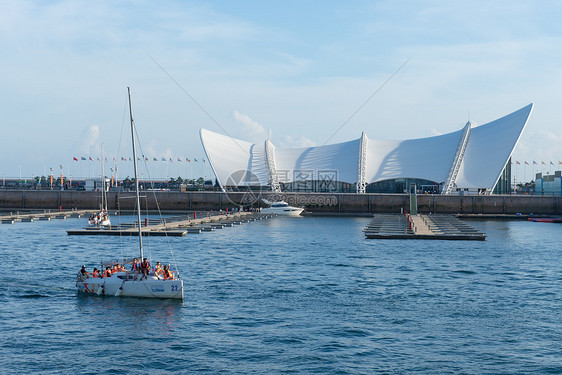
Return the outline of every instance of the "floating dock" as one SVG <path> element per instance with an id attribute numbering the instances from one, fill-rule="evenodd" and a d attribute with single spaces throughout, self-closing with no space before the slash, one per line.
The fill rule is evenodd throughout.
<path id="1" fill-rule="evenodd" d="M 413 239 L 436 240 L 477 240 L 482 241 L 486 239 L 486 235 L 473 228 L 453 215 L 444 215 L 436 214 L 428 215 L 376 214 L 373 219 L 364 229 L 365 236 L 369 239 Z"/>
<path id="2" fill-rule="evenodd" d="M 31 212 L 23 214 L 18 211 L 17 213 L 10 212 L 9 215 L 0 215 L 0 221 L 4 224 L 13 224 L 16 222 L 32 222 L 36 220 L 43 220 L 48 221 L 52 219 L 82 218 L 80 217 L 94 214 L 100 210 L 82 210 L 60 211 L 54 211 L 46 210 L 42 212 Z"/>
<path id="3" fill-rule="evenodd" d="M 148 220 L 144 223 L 141 223 L 141 228 L 142 236 L 184 236 L 188 233 L 200 233 L 220 229 L 231 226 L 258 220 L 268 219 L 276 215 L 256 212 L 239 212 L 232 214 L 219 214 L 196 219 L 186 216 L 179 216 L 164 218 L 160 220 Z M 138 236 L 138 221 L 134 221 L 133 223 L 107 227 L 90 227 L 82 229 L 66 231 L 68 235 L 103 235 L 126 236 Z"/>

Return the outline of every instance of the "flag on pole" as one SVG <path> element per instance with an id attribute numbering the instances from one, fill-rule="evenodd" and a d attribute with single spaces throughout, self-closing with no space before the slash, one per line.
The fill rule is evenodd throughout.
<path id="1" fill-rule="evenodd" d="M 186 161 L 189 162 L 191 162 L 191 160 L 186 157 Z"/>
<path id="2" fill-rule="evenodd" d="M 198 162 L 198 160 L 194 158 L 194 161 L 197 162 Z"/>
<path id="3" fill-rule="evenodd" d="M 538 163 L 537 162 L 533 160 L 533 165 L 537 165 Z"/>
<path id="4" fill-rule="evenodd" d="M 551 165 L 555 165 L 554 164 L 551 160 L 550 163 Z"/>
<path id="5" fill-rule="evenodd" d="M 205 159 L 203 159 L 201 160 L 205 163 L 206 162 Z"/>
<path id="6" fill-rule="evenodd" d="M 558 161 L 558 164 L 561 165 L 562 165 L 562 161 Z"/>
<path id="7" fill-rule="evenodd" d="M 178 156 L 178 162 L 181 162 L 182 161 Z"/>
<path id="8" fill-rule="evenodd" d="M 172 158 L 170 156 L 169 161 L 172 162 L 173 162 Z"/>
<path id="9" fill-rule="evenodd" d="M 167 160 L 163 157 L 162 156 L 161 161 L 165 161 L 164 162 Z"/>
<path id="10" fill-rule="evenodd" d="M 525 165 L 529 165 L 530 164 L 526 161 L 525 160 Z"/>
<path id="11" fill-rule="evenodd" d="M 541 161 L 542 165 L 546 165 L 547 164 L 543 161 Z"/>
<path id="12" fill-rule="evenodd" d="M 88 158 L 90 159 L 88 160 L 93 161 L 93 158 L 91 157 Z"/>
<path id="13" fill-rule="evenodd" d="M 73 157 L 74 162 L 75 161 L 78 161 L 78 158 L 77 157 Z"/>
<path id="14" fill-rule="evenodd" d="M 86 157 L 81 157 L 81 160 L 85 160 L 83 161 L 87 160 Z"/>
<path id="15" fill-rule="evenodd" d="M 153 161 L 157 161 L 159 160 L 155 157 L 153 157 Z"/>
<path id="16" fill-rule="evenodd" d="M 518 161 L 515 162 L 517 163 L 515 164 L 520 165 L 520 162 Z"/>
<path id="17" fill-rule="evenodd" d="M 147 157 L 145 157 L 145 161 L 149 161 L 151 160 Z"/>

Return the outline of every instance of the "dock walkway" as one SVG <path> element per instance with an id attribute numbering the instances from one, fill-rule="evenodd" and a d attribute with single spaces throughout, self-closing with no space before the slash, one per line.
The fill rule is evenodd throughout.
<path id="1" fill-rule="evenodd" d="M 486 240 L 486 235 L 473 228 L 453 215 L 442 215 L 438 214 L 426 215 L 376 214 L 373 219 L 364 229 L 366 238 L 371 239 L 419 239 L 442 240 Z"/>
<path id="2" fill-rule="evenodd" d="M 79 218 L 83 216 L 90 215 L 97 213 L 100 210 L 83 210 L 57 211 L 45 210 L 43 211 L 33 212 L 29 212 L 24 214 L 19 212 L 19 211 L 15 213 L 11 212 L 7 215 L 5 214 L 0 216 L 0 220 L 2 224 L 13 224 L 16 222 L 32 222 L 36 220 L 66 219 L 70 217 L 73 218 Z"/>
<path id="3" fill-rule="evenodd" d="M 271 218 L 274 214 L 268 214 L 256 212 L 240 212 L 232 214 L 221 214 L 194 219 L 186 216 L 170 217 L 159 220 L 149 220 L 145 223 L 141 223 L 141 231 L 143 236 L 184 236 L 188 233 L 198 233 L 210 231 L 244 223 Z M 82 229 L 66 231 L 68 235 L 104 235 L 127 236 L 138 236 L 138 220 L 130 224 L 122 224 L 118 226 L 102 227 L 90 227 Z"/>

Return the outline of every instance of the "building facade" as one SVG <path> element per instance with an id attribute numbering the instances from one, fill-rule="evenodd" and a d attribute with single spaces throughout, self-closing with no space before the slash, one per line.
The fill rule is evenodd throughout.
<path id="1" fill-rule="evenodd" d="M 562 171 L 555 171 L 553 175 L 549 174 L 544 175 L 541 173 L 536 173 L 535 186 L 535 195 L 545 195 L 562 196 Z"/>
<path id="2" fill-rule="evenodd" d="M 533 105 L 529 105 L 508 115 L 478 127 L 470 121 L 458 131 L 433 137 L 398 141 L 369 139 L 364 131 L 359 139 L 335 144 L 304 148 L 277 148 L 269 139 L 260 144 L 255 144 L 203 129 L 200 133 L 202 144 L 218 183 L 224 191 L 235 189 L 263 189 L 278 192 L 284 191 L 307 192 L 358 192 L 402 193 L 415 183 L 419 191 L 443 194 L 479 194 L 508 193 L 510 177 L 510 159 L 530 116 Z M 506 187 L 500 181 L 507 181 Z"/>

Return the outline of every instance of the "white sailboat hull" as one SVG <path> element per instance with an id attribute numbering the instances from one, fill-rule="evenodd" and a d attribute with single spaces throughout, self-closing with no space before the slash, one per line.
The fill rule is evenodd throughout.
<path id="1" fill-rule="evenodd" d="M 125 272 L 122 272 L 106 278 L 88 278 L 84 280 L 78 280 L 76 284 L 79 292 L 94 295 L 100 295 L 122 297 L 130 297 L 172 299 L 183 299 L 183 280 L 164 280 L 151 276 L 144 280 L 140 281 L 140 275 L 138 275 L 138 279 L 134 280 L 134 274 Z"/>

